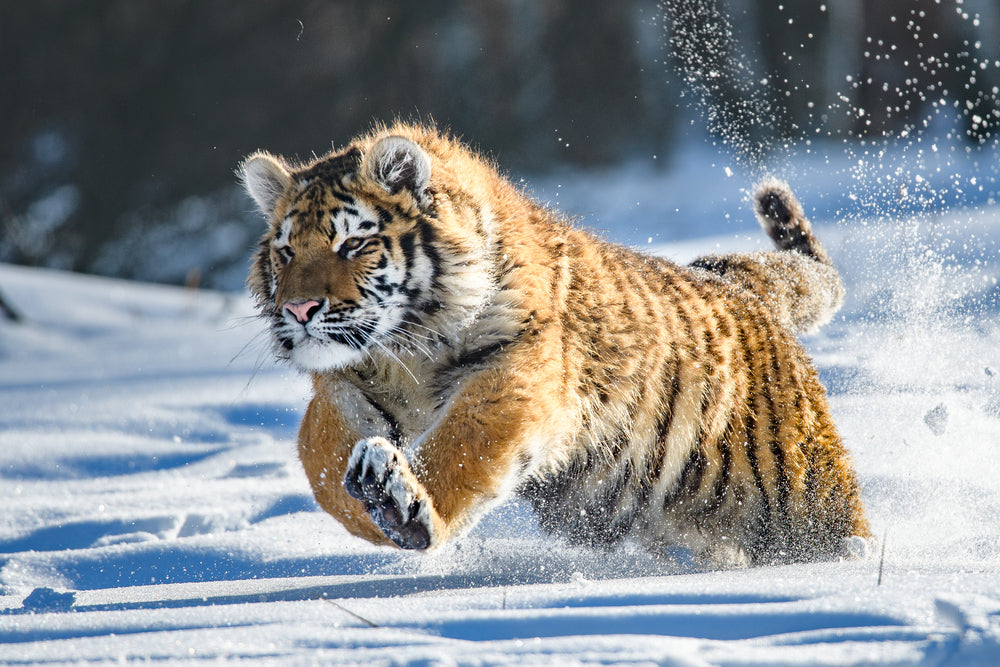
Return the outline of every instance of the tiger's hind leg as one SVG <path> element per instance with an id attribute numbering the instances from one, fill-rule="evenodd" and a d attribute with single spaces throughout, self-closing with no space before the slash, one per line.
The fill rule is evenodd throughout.
<path id="1" fill-rule="evenodd" d="M 772 179 L 759 184 L 754 195 L 754 208 L 761 225 L 775 244 L 777 251 L 712 255 L 696 259 L 690 266 L 722 277 L 726 281 L 750 291 L 765 301 L 781 322 L 796 334 L 809 332 L 828 322 L 842 305 L 844 296 L 843 284 L 827 253 L 815 236 L 800 204 L 785 183 Z"/>

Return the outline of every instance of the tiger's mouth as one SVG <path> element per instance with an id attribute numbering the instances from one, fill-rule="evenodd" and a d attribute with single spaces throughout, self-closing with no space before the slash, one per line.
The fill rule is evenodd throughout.
<path id="1" fill-rule="evenodd" d="M 361 326 L 355 327 L 341 327 L 334 329 L 328 329 L 320 331 L 312 331 L 304 328 L 294 336 L 283 332 L 276 335 L 284 348 L 290 350 L 296 346 L 306 344 L 322 345 L 328 343 L 338 344 L 359 350 L 367 348 L 371 343 L 371 337 L 375 328 L 374 324 L 365 323 Z"/>
<path id="2" fill-rule="evenodd" d="M 319 344 L 328 342 L 345 346 L 358 351 L 363 351 L 373 344 L 373 339 L 376 329 L 376 323 L 372 321 L 363 321 L 341 326 L 331 327 L 319 333 L 307 331 L 307 335 Z"/>
<path id="3" fill-rule="evenodd" d="M 325 371 L 345 367 L 363 358 L 371 342 L 357 332 L 346 332 L 332 332 L 322 335 L 305 333 L 295 336 L 281 335 L 277 336 L 282 352 L 281 356 L 303 371 Z"/>
<path id="4" fill-rule="evenodd" d="M 303 370 L 312 371 L 330 370 L 346 366 L 363 358 L 371 348 L 379 346 L 378 335 L 386 314 L 378 313 L 320 313 L 304 322 L 289 316 L 286 310 L 274 318 L 272 330 L 282 352 L 282 356 Z"/>

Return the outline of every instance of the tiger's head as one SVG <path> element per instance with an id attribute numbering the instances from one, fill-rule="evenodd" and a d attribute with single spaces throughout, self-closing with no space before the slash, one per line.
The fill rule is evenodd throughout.
<path id="1" fill-rule="evenodd" d="M 399 126 L 362 138 L 311 163 L 299 167 L 266 153 L 255 153 L 242 164 L 240 174 L 247 190 L 269 222 L 254 259 L 248 285 L 262 315 L 269 321 L 278 354 L 305 371 L 321 371 L 347 367 L 369 356 L 426 349 L 475 318 L 491 292 L 488 212 L 472 204 L 447 163 L 451 153 L 467 159 L 455 142 L 418 127 Z"/>

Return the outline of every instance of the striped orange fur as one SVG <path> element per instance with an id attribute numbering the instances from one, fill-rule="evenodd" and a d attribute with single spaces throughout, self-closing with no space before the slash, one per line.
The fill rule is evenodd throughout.
<path id="1" fill-rule="evenodd" d="M 269 220 L 248 281 L 262 314 L 271 324 L 278 354 L 312 375 L 314 394 L 301 427 L 298 452 L 319 504 L 353 533 L 372 541 L 417 549 L 434 548 L 467 530 L 489 507 L 516 493 L 530 500 L 543 527 L 574 542 L 604 547 L 634 539 L 656 552 L 684 546 L 706 565 L 720 567 L 838 557 L 849 537 L 870 538 L 855 475 L 832 420 L 824 389 L 795 334 L 819 327 L 839 309 L 844 291 L 838 275 L 787 185 L 765 181 L 755 193 L 756 213 L 777 251 L 703 257 L 686 267 L 597 239 L 524 195 L 474 152 L 432 128 L 400 124 L 378 129 L 306 165 L 296 165 L 260 152 L 241 166 L 245 186 Z"/>

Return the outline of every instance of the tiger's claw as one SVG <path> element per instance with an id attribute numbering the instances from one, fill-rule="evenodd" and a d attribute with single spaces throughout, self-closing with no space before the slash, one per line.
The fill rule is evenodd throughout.
<path id="1" fill-rule="evenodd" d="M 347 493 L 362 502 L 373 521 L 385 535 L 401 548 L 422 550 L 431 546 L 432 534 L 427 502 L 402 453 L 384 438 L 373 437 L 359 441 L 355 446 L 349 461 L 344 483 Z"/>

